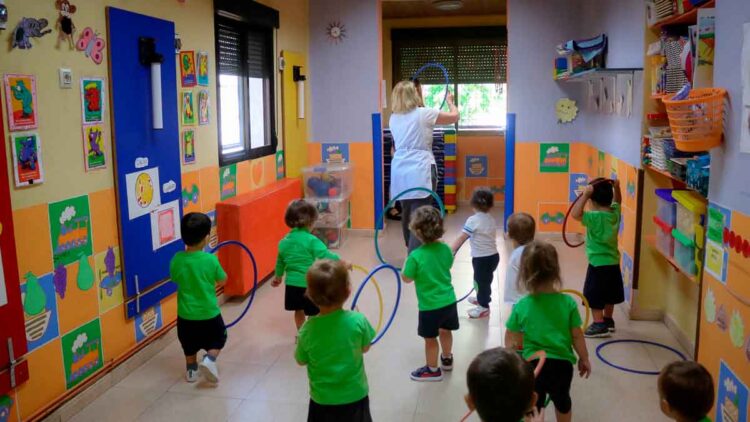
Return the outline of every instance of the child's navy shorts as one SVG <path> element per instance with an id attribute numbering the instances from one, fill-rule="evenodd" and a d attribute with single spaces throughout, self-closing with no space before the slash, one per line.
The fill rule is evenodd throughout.
<path id="1" fill-rule="evenodd" d="M 178 317 L 177 322 L 177 335 L 184 352 L 185 356 L 192 356 L 196 354 L 201 350 L 205 350 L 222 349 L 226 343 L 227 335 L 227 331 L 221 314 L 209 320 L 189 320 Z"/>
<path id="2" fill-rule="evenodd" d="M 619 265 L 593 266 L 589 264 L 586 276 L 583 293 L 589 303 L 590 308 L 595 309 L 604 309 L 606 305 L 612 305 L 624 302 L 624 292 L 623 281 Z"/>
<path id="3" fill-rule="evenodd" d="M 367 396 L 362 399 L 353 403 L 341 405 L 323 405 L 316 403 L 311 399 L 309 403 L 308 417 L 307 422 L 338 422 L 342 421 L 353 422 L 372 422 L 372 419 L 369 406 L 369 397 Z"/>
<path id="4" fill-rule="evenodd" d="M 438 337 L 440 329 L 455 331 L 459 329 L 459 321 L 457 309 L 457 305 L 454 303 L 445 307 L 433 310 L 425 311 L 419 311 L 418 336 L 425 338 L 434 338 Z"/>
<path id="5" fill-rule="evenodd" d="M 306 295 L 306 288 L 294 286 L 286 285 L 285 290 L 285 310 L 290 311 L 294 311 L 303 310 L 306 316 L 314 316 L 319 314 L 320 310 Z"/>

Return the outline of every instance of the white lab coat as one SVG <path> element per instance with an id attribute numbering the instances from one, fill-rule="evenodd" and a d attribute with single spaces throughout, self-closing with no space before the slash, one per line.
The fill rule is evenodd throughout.
<path id="1" fill-rule="evenodd" d="M 432 189 L 432 166 L 436 164 L 432 151 L 432 141 L 433 131 L 439 112 L 435 109 L 419 107 L 407 113 L 391 115 L 389 123 L 394 142 L 395 152 L 391 164 L 390 199 L 408 189 L 417 187 Z M 418 191 L 408 193 L 399 199 L 416 199 L 430 196 L 427 192 Z"/>

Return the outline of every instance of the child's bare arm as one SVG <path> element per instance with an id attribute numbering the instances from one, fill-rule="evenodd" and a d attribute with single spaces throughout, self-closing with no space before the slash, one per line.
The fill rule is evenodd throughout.
<path id="1" fill-rule="evenodd" d="M 588 378 L 591 372 L 591 366 L 587 348 L 582 330 L 580 327 L 576 327 L 571 330 L 571 332 L 573 339 L 573 346 L 579 358 L 578 365 L 579 375 L 584 378 Z"/>
<path id="2" fill-rule="evenodd" d="M 622 203 L 622 195 L 620 181 L 616 179 L 616 180 L 613 181 L 614 195 L 614 202 L 620 204 Z"/>
<path id="3" fill-rule="evenodd" d="M 458 237 L 455 238 L 451 245 L 451 249 L 454 256 L 463 243 L 468 239 L 469 239 L 469 235 L 463 232 L 461 232 Z"/>
<path id="4" fill-rule="evenodd" d="M 371 346 L 369 343 L 367 346 L 363 347 L 362 351 L 363 353 L 367 353 L 370 350 Z"/>
<path id="5" fill-rule="evenodd" d="M 512 350 L 516 350 L 521 348 L 523 344 L 523 337 L 521 333 L 510 331 L 512 330 L 506 330 L 505 339 L 504 343 L 505 347 Z"/>
<path id="6" fill-rule="evenodd" d="M 581 197 L 575 204 L 571 212 L 571 217 L 578 221 L 582 220 L 586 204 L 590 198 L 593 192 L 593 186 L 589 185 L 586 188 Z"/>
<path id="7" fill-rule="evenodd" d="M 401 277 L 402 281 L 406 283 L 410 283 L 414 280 L 408 277 L 404 274 L 402 272 Z"/>

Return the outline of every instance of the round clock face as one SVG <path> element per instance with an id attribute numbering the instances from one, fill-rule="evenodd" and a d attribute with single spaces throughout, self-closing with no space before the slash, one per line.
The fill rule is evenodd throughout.
<path id="1" fill-rule="evenodd" d="M 330 36 L 337 38 L 341 35 L 341 29 L 335 26 L 330 29 Z"/>
<path id="2" fill-rule="evenodd" d="M 346 29 L 345 25 L 338 21 L 336 22 L 332 22 L 327 25 L 326 29 L 326 33 L 329 39 L 333 43 L 338 43 L 342 41 L 346 36 Z"/>

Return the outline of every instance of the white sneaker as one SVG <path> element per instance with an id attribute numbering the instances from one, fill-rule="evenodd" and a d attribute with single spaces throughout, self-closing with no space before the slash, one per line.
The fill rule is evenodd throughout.
<path id="1" fill-rule="evenodd" d="M 467 299 L 469 303 L 473 305 L 478 306 L 478 301 L 476 296 L 471 296 Z"/>
<path id="2" fill-rule="evenodd" d="M 199 368 L 203 376 L 209 381 L 213 383 L 219 383 L 219 377 L 218 368 L 216 362 L 209 359 L 208 356 L 204 356 L 203 360 L 199 364 Z"/>
<path id="3" fill-rule="evenodd" d="M 469 317 L 473 319 L 477 319 L 481 318 L 488 317 L 490 313 L 490 309 L 480 306 L 476 306 L 476 307 L 469 310 L 468 313 Z"/>
<path id="4" fill-rule="evenodd" d="M 197 382 L 199 378 L 199 374 L 198 370 L 188 369 L 186 372 L 186 381 L 189 383 L 193 383 Z"/>

